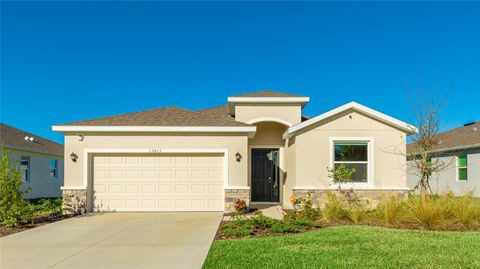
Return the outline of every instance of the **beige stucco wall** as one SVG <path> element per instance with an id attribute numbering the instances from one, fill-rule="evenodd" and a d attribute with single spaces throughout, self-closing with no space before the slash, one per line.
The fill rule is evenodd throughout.
<path id="1" fill-rule="evenodd" d="M 22 187 L 23 190 L 30 188 L 32 189 L 22 197 L 26 199 L 48 197 L 61 197 L 61 191 L 60 187 L 63 186 L 64 180 L 64 173 L 63 156 L 57 156 L 11 149 L 7 149 L 10 153 L 10 157 L 15 164 L 20 165 L 20 160 L 22 156 L 30 156 L 30 182 L 23 182 Z M 50 160 L 57 159 L 58 161 L 58 177 L 54 178 L 50 176 Z"/>
<path id="2" fill-rule="evenodd" d="M 288 127 L 284 125 L 274 122 L 259 122 L 261 123 L 256 123 L 257 129 L 256 133 L 254 137 L 248 141 L 249 145 L 273 145 L 280 146 L 284 147 L 285 141 L 282 137 L 282 135 Z"/>
<path id="3" fill-rule="evenodd" d="M 373 153 L 373 167 L 372 184 L 368 187 L 381 188 L 406 188 L 406 161 L 404 155 L 393 152 L 404 153 L 406 149 L 406 134 L 402 131 L 359 113 L 351 110 L 339 114 L 304 130 L 295 137 L 294 150 L 291 151 L 294 157 L 296 171 L 289 171 L 289 177 L 294 177 L 295 186 L 311 186 L 321 188 L 328 187 L 330 180 L 328 176 L 327 168 L 330 164 L 330 137 L 372 137 L 374 146 Z"/>
<path id="4" fill-rule="evenodd" d="M 175 133 L 164 134 L 142 133 L 81 133 L 85 136 L 83 141 L 79 141 L 78 134 L 71 133 L 65 135 L 65 187 L 79 187 L 83 185 L 83 178 L 84 150 L 87 149 L 227 149 L 229 156 L 228 178 L 230 186 L 247 186 L 247 180 L 248 148 L 247 143 L 248 137 L 244 134 L 230 134 L 220 135 L 200 133 L 195 134 Z M 79 156 L 77 162 L 73 162 L 69 157 L 72 152 Z M 243 157 L 241 161 L 237 162 L 235 158 L 235 152 L 239 152 Z"/>
<path id="5" fill-rule="evenodd" d="M 248 123 L 253 120 L 265 118 L 279 119 L 293 125 L 301 122 L 301 104 L 235 104 L 235 120 Z"/>

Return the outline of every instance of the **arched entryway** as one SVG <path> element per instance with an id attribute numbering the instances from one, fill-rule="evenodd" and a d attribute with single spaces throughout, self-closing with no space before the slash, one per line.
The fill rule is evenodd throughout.
<path id="1" fill-rule="evenodd" d="M 249 153 L 250 157 L 249 174 L 249 179 L 251 190 L 251 199 L 252 203 L 280 203 L 282 200 L 283 187 L 285 180 L 285 168 L 286 162 L 284 152 L 286 141 L 282 136 L 288 127 L 287 125 L 277 122 L 268 121 L 255 123 L 257 130 L 255 136 L 249 140 Z"/>

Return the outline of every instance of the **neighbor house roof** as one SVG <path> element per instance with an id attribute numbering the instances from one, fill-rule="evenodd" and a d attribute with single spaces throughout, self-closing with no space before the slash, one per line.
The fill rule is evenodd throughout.
<path id="1" fill-rule="evenodd" d="M 351 102 L 334 109 L 312 118 L 290 127 L 286 130 L 284 134 L 284 138 L 293 136 L 297 132 L 307 127 L 326 119 L 338 114 L 344 111 L 351 109 L 362 113 L 367 115 L 380 121 L 396 127 L 408 133 L 412 133 L 417 132 L 417 128 L 411 125 L 401 121 L 382 113 L 362 105 L 355 102 Z"/>
<path id="2" fill-rule="evenodd" d="M 255 132 L 255 126 L 236 121 L 230 115 L 222 113 L 222 108 L 220 107 L 198 111 L 194 111 L 172 106 L 170 107 L 160 108 L 131 113 L 80 121 L 53 126 L 53 131 L 138 131 L 175 132 L 179 131 L 194 132 L 223 131 L 232 132 L 236 131 L 241 132 Z"/>
<path id="3" fill-rule="evenodd" d="M 4 147 L 12 149 L 29 151 L 34 152 L 55 155 L 64 156 L 64 147 L 60 144 L 36 135 L 13 127 L 2 123 L 0 123 L 0 142 Z M 33 137 L 33 141 L 29 140 L 26 140 L 26 137 L 31 138 Z"/>
<path id="4" fill-rule="evenodd" d="M 240 94 L 232 96 L 233 97 L 307 97 L 301 95 L 284 93 L 272 91 L 270 90 L 262 90 L 264 91 L 259 91 L 242 94 Z"/>
<path id="5" fill-rule="evenodd" d="M 448 131 L 442 132 L 438 134 L 438 143 L 431 150 L 435 152 L 452 151 L 473 148 L 480 148 L 480 122 L 475 122 Z M 415 149 L 415 143 L 407 144 L 407 153 L 414 153 Z"/>

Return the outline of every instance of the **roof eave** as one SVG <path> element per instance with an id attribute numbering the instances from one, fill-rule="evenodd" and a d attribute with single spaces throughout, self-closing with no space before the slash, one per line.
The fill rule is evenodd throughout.
<path id="1" fill-rule="evenodd" d="M 253 136 L 256 131 L 256 126 L 77 126 L 56 125 L 52 126 L 52 131 L 64 133 L 71 132 L 187 132 L 214 133 L 218 132 L 235 133 L 247 133 Z"/>

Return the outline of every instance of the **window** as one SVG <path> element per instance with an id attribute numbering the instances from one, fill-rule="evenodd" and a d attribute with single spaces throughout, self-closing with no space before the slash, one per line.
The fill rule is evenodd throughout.
<path id="1" fill-rule="evenodd" d="M 50 162 L 50 177 L 53 178 L 57 178 L 58 176 L 58 160 L 54 159 L 51 159 Z"/>
<path id="2" fill-rule="evenodd" d="M 30 182 L 30 157 L 28 156 L 21 156 L 20 167 L 22 169 L 23 173 L 23 180 L 26 182 Z"/>
<path id="3" fill-rule="evenodd" d="M 348 168 L 354 168 L 355 170 L 352 176 L 352 181 L 355 182 L 364 183 L 368 182 L 368 142 L 342 141 L 334 141 L 334 159 L 333 164 L 335 168 L 342 164 L 343 164 Z"/>
<path id="4" fill-rule="evenodd" d="M 458 167 L 457 175 L 457 179 L 460 180 L 464 181 L 468 180 L 468 162 L 467 155 L 460 155 L 458 156 L 457 157 L 457 169 Z"/>

